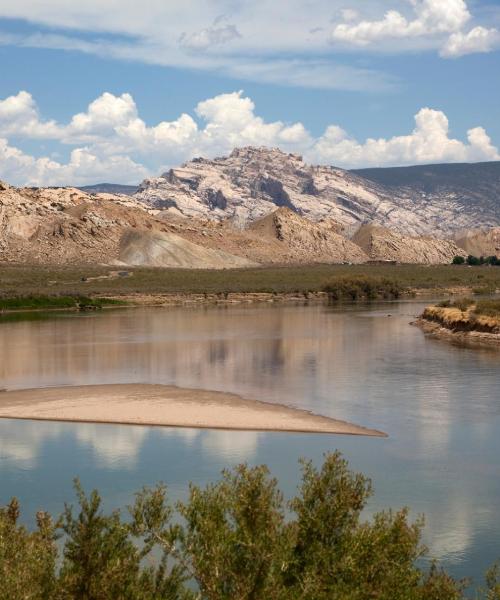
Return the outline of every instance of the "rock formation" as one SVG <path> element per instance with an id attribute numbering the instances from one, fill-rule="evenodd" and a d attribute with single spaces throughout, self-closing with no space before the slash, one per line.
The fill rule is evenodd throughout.
<path id="1" fill-rule="evenodd" d="M 311 220 L 334 219 L 352 232 L 364 223 L 373 222 L 408 235 L 436 235 L 447 238 L 458 229 L 498 226 L 500 222 L 500 204 L 495 199 L 500 192 L 500 169 L 493 170 L 488 185 L 474 192 L 472 183 L 467 179 L 466 195 L 460 195 L 458 186 L 454 188 L 451 183 L 456 176 L 452 175 L 441 185 L 426 191 L 427 187 L 403 179 L 401 184 L 393 186 L 383 183 L 369 171 L 370 179 L 355 173 L 332 167 L 307 165 L 299 155 L 284 153 L 277 149 L 247 147 L 234 150 L 230 156 L 211 160 L 197 158 L 156 178 L 146 179 L 134 197 L 149 206 L 180 215 L 217 220 L 232 219 L 240 224 L 258 219 L 281 207 L 286 207 Z M 471 204 L 467 210 L 469 197 Z"/>
<path id="2" fill-rule="evenodd" d="M 371 224 L 362 226 L 353 237 L 352 241 L 359 245 L 371 260 L 384 261 L 394 261 L 404 263 L 436 264 L 451 263 L 454 256 L 460 255 L 464 256 L 465 252 L 452 241 L 426 237 L 407 236 L 380 226 Z"/>
<path id="3" fill-rule="evenodd" d="M 495 256 L 500 257 L 500 227 L 488 229 L 479 229 L 462 232 L 456 235 L 455 240 L 458 245 L 468 254 L 476 256 Z"/>

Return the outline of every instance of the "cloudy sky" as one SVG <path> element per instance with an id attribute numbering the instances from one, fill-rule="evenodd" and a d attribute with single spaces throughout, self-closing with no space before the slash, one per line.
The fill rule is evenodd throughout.
<path id="1" fill-rule="evenodd" d="M 500 160 L 500 2 L 496 0 L 187 0 L 43 0 L 0 0 L 0 178 L 15 184 L 54 185 L 112 182 L 135 183 L 192 157 L 222 155 L 241 145 L 267 145 L 302 153 L 308 161 L 350 168 L 440 162 Z"/>

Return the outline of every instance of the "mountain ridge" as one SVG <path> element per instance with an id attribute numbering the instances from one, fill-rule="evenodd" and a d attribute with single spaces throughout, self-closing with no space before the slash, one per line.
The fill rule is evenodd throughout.
<path id="1" fill-rule="evenodd" d="M 456 174 L 463 166 L 443 165 L 454 172 L 453 177 L 429 192 L 414 182 L 391 187 L 377 180 L 377 170 L 369 170 L 371 180 L 355 171 L 348 171 L 334 167 L 306 164 L 300 155 L 283 152 L 275 148 L 244 147 L 235 149 L 230 155 L 213 159 L 196 158 L 176 168 L 171 168 L 160 176 L 144 180 L 133 197 L 151 207 L 189 217 L 207 218 L 216 221 L 230 218 L 243 224 L 261 218 L 277 208 L 284 206 L 313 221 L 329 218 L 340 222 L 352 235 L 361 225 L 372 222 L 407 235 L 436 235 L 446 238 L 461 230 L 496 227 L 500 224 L 500 163 L 472 163 L 470 168 L 474 170 L 489 169 L 493 174 L 487 179 L 463 175 L 468 184 L 456 184 Z M 442 170 L 439 165 L 433 168 L 424 166 L 394 169 L 416 169 L 416 173 Z"/>

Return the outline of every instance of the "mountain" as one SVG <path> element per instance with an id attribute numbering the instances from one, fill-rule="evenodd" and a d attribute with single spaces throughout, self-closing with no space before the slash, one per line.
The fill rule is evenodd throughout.
<path id="1" fill-rule="evenodd" d="M 485 163 L 478 165 L 438 165 L 434 168 L 443 175 L 433 178 L 419 173 L 427 173 L 424 167 L 412 167 L 402 171 L 395 169 L 370 169 L 367 177 L 360 171 L 347 171 L 333 167 L 307 165 L 300 156 L 283 152 L 277 149 L 247 147 L 234 150 L 229 156 L 212 159 L 196 158 L 155 178 L 143 181 L 134 197 L 148 206 L 182 216 L 204 218 L 219 221 L 229 218 L 243 226 L 281 207 L 286 207 L 312 221 L 319 221 L 326 218 L 335 220 L 352 233 L 363 224 L 373 222 L 408 235 L 436 235 L 446 238 L 458 230 L 495 227 L 500 224 L 500 170 L 497 163 Z M 397 172 L 397 176 L 379 174 L 378 171 Z"/>
<path id="2" fill-rule="evenodd" d="M 496 203 L 500 203 L 500 161 L 478 163 L 462 163 L 423 165 L 404 167 L 392 167 L 359 169 L 349 171 L 373 182 L 395 189 L 411 189 L 418 192 L 429 194 L 437 194 L 445 190 L 465 195 L 474 194 L 485 194 L 492 195 Z"/>
<path id="3" fill-rule="evenodd" d="M 106 193 L 111 194 L 130 195 L 130 196 L 136 193 L 138 189 L 138 185 L 128 185 L 105 183 L 100 183 L 91 185 L 76 187 L 80 190 L 89 194 Z"/>
<path id="4" fill-rule="evenodd" d="M 87 194 L 76 188 L 14 188 L 0 181 L 0 261 L 35 264 L 84 264 L 133 265 L 196 268 L 226 268 L 248 266 L 255 264 L 247 259 L 190 242 L 175 234 L 169 224 L 152 214 L 143 204 L 125 196 L 113 196 L 109 194 Z"/>

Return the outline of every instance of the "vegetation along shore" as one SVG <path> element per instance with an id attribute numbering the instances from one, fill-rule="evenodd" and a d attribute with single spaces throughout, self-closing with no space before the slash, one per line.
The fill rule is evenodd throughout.
<path id="1" fill-rule="evenodd" d="M 119 304 L 169 304 L 316 299 L 323 300 L 362 300 L 380 298 L 394 298 L 411 294 L 482 293 L 493 293 L 500 288 L 500 269 L 493 267 L 473 267 L 457 265 L 426 266 L 418 265 L 318 265 L 219 270 L 140 268 L 124 271 L 110 271 L 109 267 L 88 265 L 66 267 L 2 264 L 0 268 L 0 310 L 39 309 L 54 309 L 115 306 Z"/>
<path id="2" fill-rule="evenodd" d="M 500 349 L 500 299 L 489 299 L 475 300 L 471 298 L 462 298 L 453 302 L 449 301 L 444 301 L 434 306 L 427 307 L 415 324 L 421 327 L 423 331 L 436 337 L 463 344 L 478 346 L 486 346 Z"/>
<path id="3" fill-rule="evenodd" d="M 362 513 L 372 493 L 372 482 L 362 474 L 350 471 L 348 464 L 337 451 L 327 455 L 319 468 L 308 461 L 301 461 L 302 475 L 296 496 L 287 502 L 266 466 L 251 467 L 244 464 L 223 472 L 218 482 L 202 487 L 192 484 L 187 500 L 175 504 L 170 501 L 167 487 L 161 485 L 140 491 L 125 515 L 118 510 L 105 514 L 97 491 L 86 494 L 79 482 L 75 482 L 78 506 L 67 505 L 62 515 L 56 519 L 42 510 L 36 514 L 37 529 L 30 531 L 20 523 L 20 505 L 14 497 L 0 512 L 0 570 L 3 598 L 104 599 L 116 598 L 189 600 L 280 599 L 348 600 L 375 598 L 414 600 L 459 600 L 467 598 L 467 581 L 457 581 L 432 562 L 430 568 L 426 549 L 421 542 L 423 519 L 412 520 L 407 509 L 378 512 L 367 519 Z M 473 596 L 479 600 L 499 600 L 500 594 L 499 571 L 494 567 L 487 573 L 485 585 Z M 63 534 L 62 543 L 55 541 Z"/>

